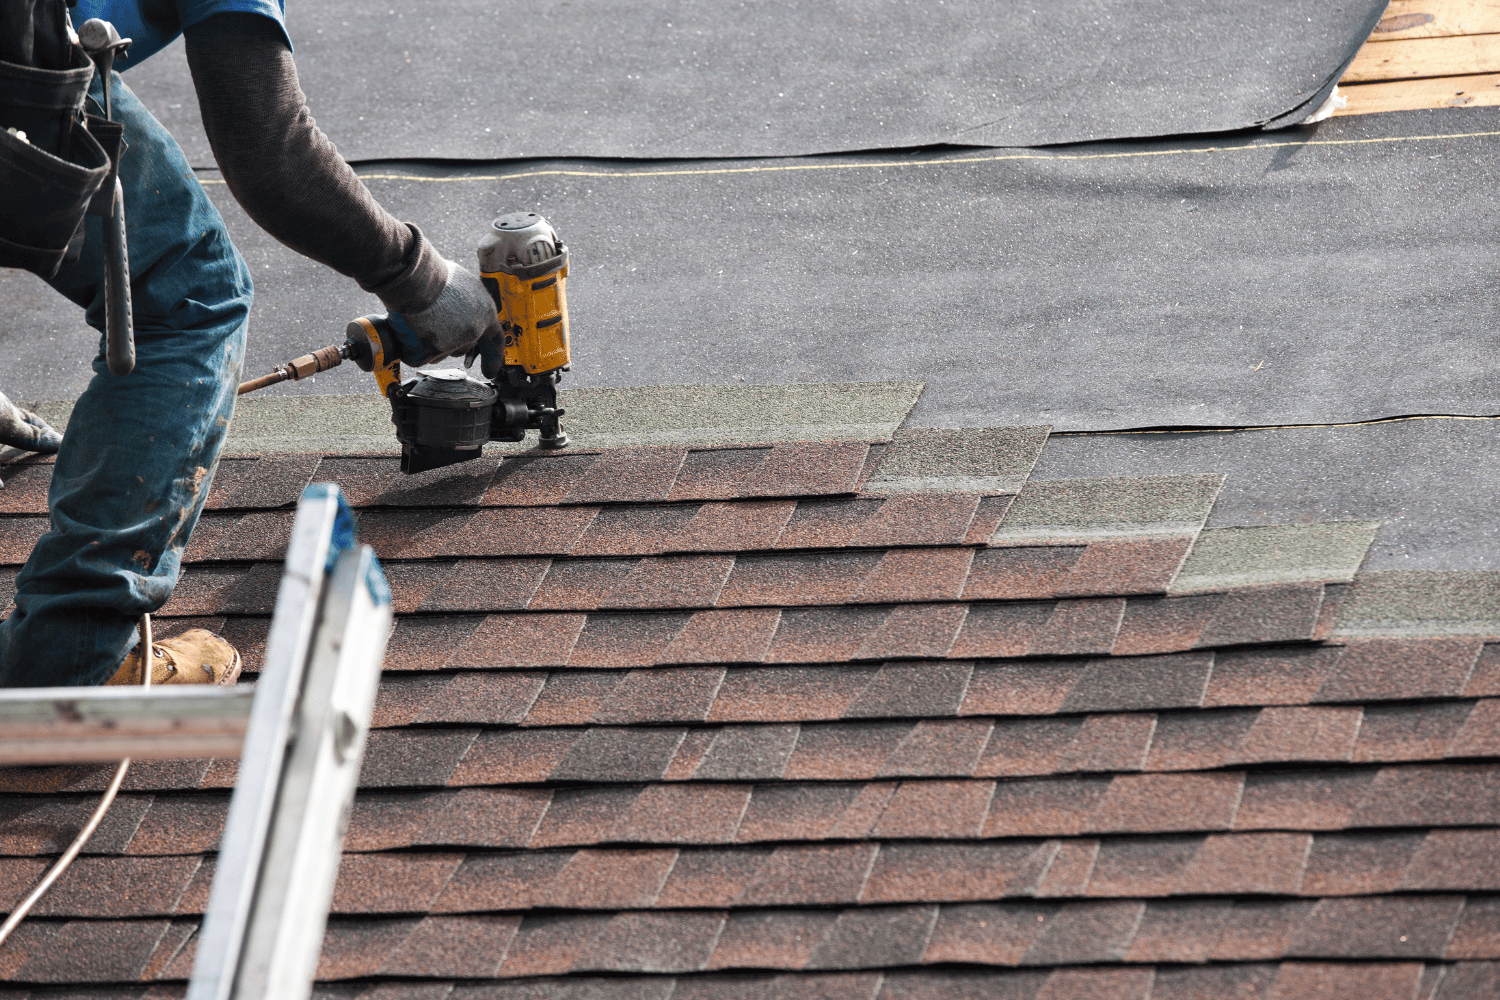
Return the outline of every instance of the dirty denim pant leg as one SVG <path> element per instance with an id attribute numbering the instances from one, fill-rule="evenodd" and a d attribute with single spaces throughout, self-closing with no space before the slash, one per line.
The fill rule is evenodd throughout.
<path id="1" fill-rule="evenodd" d="M 115 76 L 112 93 L 114 118 L 124 123 L 129 150 L 122 161 L 135 327 L 136 368 L 129 376 L 110 375 L 101 352 L 93 361 L 94 377 L 72 410 L 48 494 L 51 523 L 18 577 L 14 612 L 0 627 L 0 687 L 90 685 L 108 680 L 134 644 L 137 616 L 161 608 L 177 583 L 182 553 L 206 498 L 234 404 L 252 292 L 251 275 L 175 141 Z M 105 318 L 100 219 L 89 216 L 87 248 L 78 264 L 65 266 L 50 284 L 87 311 L 87 323 L 102 332 Z M 101 99 L 98 79 L 91 96 Z"/>

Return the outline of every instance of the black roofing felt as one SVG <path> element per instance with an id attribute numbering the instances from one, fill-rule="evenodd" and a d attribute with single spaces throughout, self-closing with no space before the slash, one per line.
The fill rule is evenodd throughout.
<path id="1" fill-rule="evenodd" d="M 572 249 L 573 386 L 819 382 L 911 377 L 928 383 L 912 425 L 989 426 L 1050 424 L 1059 431 L 1169 425 L 1248 425 L 1337 422 L 1413 413 L 1500 413 L 1492 333 L 1500 324 L 1500 297 L 1490 294 L 1500 270 L 1492 220 L 1500 215 L 1500 122 L 1491 108 L 1360 116 L 1275 135 L 1022 151 L 977 151 L 636 167 L 570 161 L 457 169 L 387 165 L 367 169 L 374 193 L 401 218 L 418 220 L 442 252 L 465 261 L 494 213 L 523 206 L 546 213 Z M 247 220 L 221 184 L 209 185 L 258 282 L 247 371 L 258 372 L 342 337 L 348 318 L 380 307 L 351 282 L 281 246 Z M 27 373 L 29 398 L 67 398 L 98 338 L 86 333 L 18 342 L 11 370 Z M 36 280 L 14 272 L 0 279 L 0 329 L 82 329 L 77 311 L 54 295 L 40 325 L 24 298 Z M 342 369 L 296 387 L 310 393 L 369 392 L 370 379 Z M 76 372 L 48 377 L 59 350 L 76 352 Z"/>
<path id="2" fill-rule="evenodd" d="M 1253 4 L 1227 0 L 1180 4 L 1151 0 L 1053 0 L 1047 3 L 981 0 L 860 0 L 850 3 L 553 0 L 526 6 L 524 15 L 463 0 L 433 0 L 420 4 L 295 4 L 286 11 L 301 76 L 314 114 L 348 157 L 357 160 L 417 158 L 488 159 L 548 156 L 647 158 L 782 156 L 934 144 L 1023 145 L 1233 130 L 1317 107 L 1385 9 L 1387 0 L 1268 0 Z M 181 47 L 128 72 L 150 104 L 162 92 L 165 121 L 175 132 L 194 115 Z M 195 166 L 214 163 L 200 132 L 187 147 Z"/>

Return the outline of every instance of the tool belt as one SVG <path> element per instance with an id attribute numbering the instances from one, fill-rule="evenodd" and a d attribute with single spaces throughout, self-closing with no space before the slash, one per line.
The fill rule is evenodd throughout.
<path id="1" fill-rule="evenodd" d="M 12 0 L 1 5 L 0 20 L 0 266 L 26 269 L 50 279 L 66 259 L 76 260 L 82 246 L 83 218 L 100 192 L 112 199 L 119 155 L 123 152 L 120 126 L 85 113 L 85 100 L 96 69 L 89 55 L 69 35 L 65 0 Z"/>

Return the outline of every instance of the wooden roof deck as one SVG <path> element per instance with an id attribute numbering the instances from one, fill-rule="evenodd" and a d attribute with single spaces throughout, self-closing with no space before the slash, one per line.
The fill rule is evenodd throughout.
<path id="1" fill-rule="evenodd" d="M 1348 106 L 1334 114 L 1346 115 L 1445 107 L 1500 106 L 1500 0 L 1394 0 L 1341 80 L 1339 92 L 1348 99 Z"/>

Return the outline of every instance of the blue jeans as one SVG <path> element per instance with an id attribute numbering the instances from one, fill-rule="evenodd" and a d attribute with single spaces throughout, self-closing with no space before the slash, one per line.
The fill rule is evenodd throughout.
<path id="1" fill-rule="evenodd" d="M 252 277 L 177 144 L 115 75 L 112 84 L 112 110 L 130 147 L 120 165 L 128 232 L 137 367 L 129 376 L 110 375 L 101 352 L 93 359 L 94 378 L 75 405 L 58 455 L 49 493 L 50 525 L 17 578 L 16 610 L 0 627 L 0 687 L 94 685 L 110 678 L 134 644 L 136 620 L 167 602 L 179 576 L 181 556 L 206 499 L 235 402 L 252 294 Z M 89 216 L 87 242 L 80 262 L 65 266 L 49 284 L 86 310 L 89 325 L 103 331 L 105 302 L 100 219 Z M 90 96 L 102 103 L 102 82 L 96 79 Z"/>

